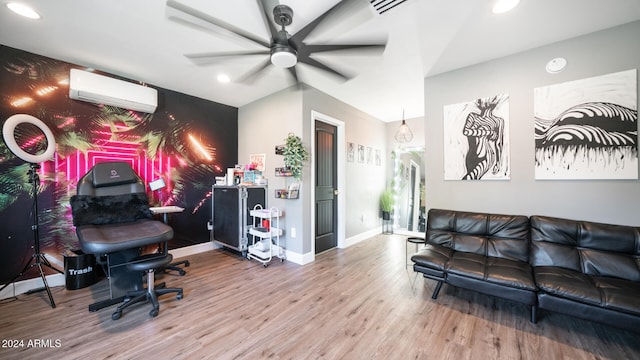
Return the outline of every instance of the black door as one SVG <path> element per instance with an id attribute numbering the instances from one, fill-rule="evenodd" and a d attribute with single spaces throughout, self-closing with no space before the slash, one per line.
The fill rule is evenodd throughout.
<path id="1" fill-rule="evenodd" d="M 337 213 L 336 188 L 337 180 L 336 127 L 316 120 L 315 125 L 315 160 L 316 164 L 315 179 L 315 212 L 316 216 L 315 223 L 315 253 L 319 253 L 337 246 Z"/>

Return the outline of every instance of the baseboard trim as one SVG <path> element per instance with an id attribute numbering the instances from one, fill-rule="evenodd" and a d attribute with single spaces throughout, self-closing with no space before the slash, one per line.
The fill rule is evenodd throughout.
<path id="1" fill-rule="evenodd" d="M 344 246 L 340 247 L 342 248 L 346 248 L 350 246 L 354 245 L 362 241 L 363 241 L 380 234 L 381 232 L 380 228 L 375 228 L 345 239 Z"/>
<path id="2" fill-rule="evenodd" d="M 200 253 L 220 248 L 222 247 L 218 244 L 214 243 L 212 240 L 208 242 L 179 248 L 168 251 L 175 258 L 173 259 L 181 258 Z"/>
<path id="3" fill-rule="evenodd" d="M 10 284 L 4 289 L 0 293 L 0 300 L 14 297 L 18 295 L 26 293 L 30 291 L 39 289 L 45 287 L 41 277 L 34 278 L 18 281 Z M 50 275 L 45 276 L 47 283 L 49 287 L 65 286 L 65 276 L 62 274 L 54 274 Z"/>

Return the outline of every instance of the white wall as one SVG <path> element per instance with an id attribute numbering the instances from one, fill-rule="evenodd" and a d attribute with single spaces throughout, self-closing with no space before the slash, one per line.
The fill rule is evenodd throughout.
<path id="1" fill-rule="evenodd" d="M 379 217 L 379 196 L 384 188 L 387 170 L 386 166 L 387 162 L 385 157 L 387 153 L 385 123 L 341 101 L 315 89 L 309 89 L 304 95 L 304 134 L 311 134 L 312 124 L 311 112 L 316 111 L 341 121 L 345 123 L 345 142 L 351 142 L 375 149 L 380 149 L 382 154 L 381 165 L 379 166 L 355 162 L 345 162 L 345 169 L 346 181 L 345 188 L 341 190 L 346 202 L 346 211 L 343 215 L 346 226 L 346 238 L 353 237 L 370 230 L 379 228 L 381 224 Z M 337 145 L 345 149 L 347 143 Z"/>
<path id="2" fill-rule="evenodd" d="M 380 221 L 378 217 L 378 203 L 379 195 L 384 187 L 387 161 L 383 154 L 387 153 L 384 123 L 324 93 L 312 88 L 301 91 L 291 88 L 269 96 L 239 108 L 238 115 L 238 153 L 239 161 L 245 163 L 249 161 L 249 155 L 255 153 L 266 154 L 266 169 L 265 174 L 269 182 L 268 204 L 285 210 L 285 214 L 282 220 L 285 231 L 284 239 L 289 260 L 300 263 L 306 263 L 314 259 L 312 210 L 313 206 L 311 192 L 313 191 L 310 167 L 311 161 L 303 170 L 302 184 L 299 199 L 291 200 L 275 199 L 273 190 L 284 186 L 294 180 L 274 177 L 274 168 L 283 166 L 282 157 L 274 154 L 274 146 L 283 144 L 287 134 L 291 132 L 301 137 L 313 157 L 312 140 L 313 112 L 317 112 L 344 123 L 345 141 L 353 142 L 381 149 L 383 157 L 381 166 L 345 162 L 340 170 L 346 172 L 346 183 L 339 196 L 345 196 L 346 207 L 342 219 L 345 223 L 345 237 L 349 238 L 380 229 Z M 291 228 L 296 228 L 296 238 L 291 237 Z M 344 149 L 346 144 L 337 144 Z"/>
<path id="3" fill-rule="evenodd" d="M 242 164 L 248 164 L 251 154 L 265 154 L 265 170 L 263 174 L 268 180 L 267 205 L 277 207 L 285 212 L 281 220 L 281 227 L 285 229 L 284 237 L 281 239 L 287 249 L 295 253 L 302 253 L 302 243 L 291 238 L 288 230 L 292 227 L 302 228 L 301 219 L 295 215 L 303 210 L 300 200 L 288 200 L 275 198 L 274 189 L 286 188 L 288 182 L 295 181 L 291 178 L 275 177 L 275 168 L 284 166 L 283 157 L 275 154 L 275 145 L 284 145 L 286 136 L 290 133 L 302 136 L 301 114 L 302 110 L 302 96 L 300 92 L 292 89 L 286 89 L 279 92 L 239 108 L 238 113 L 238 161 Z"/>
<path id="4" fill-rule="evenodd" d="M 425 79 L 425 101 L 426 177 L 427 208 L 442 208 L 460 210 L 530 215 L 534 214 L 627 225 L 640 225 L 640 184 L 639 180 L 615 181 L 600 180 L 564 181 L 538 181 L 534 179 L 534 139 L 533 88 L 638 68 L 640 64 L 640 20 L 633 23 L 568 40 L 533 50 Z M 444 181 L 443 130 L 443 106 L 467 101 L 508 92 L 510 100 L 511 179 L 507 181 Z M 548 60 L 560 56 L 568 59 L 568 67 L 564 72 L 554 75 L 546 73 L 544 67 Z"/>

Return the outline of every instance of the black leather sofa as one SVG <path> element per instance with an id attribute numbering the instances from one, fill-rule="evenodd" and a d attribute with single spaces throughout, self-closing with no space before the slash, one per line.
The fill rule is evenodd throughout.
<path id="1" fill-rule="evenodd" d="M 431 298 L 436 299 L 443 283 L 522 303 L 530 307 L 532 322 L 536 323 L 538 309 L 544 309 L 604 323 L 629 330 L 640 331 L 640 227 L 614 225 L 541 216 L 504 215 L 432 209 L 428 212 L 425 247 L 412 256 L 414 271 L 422 273 L 424 277 L 438 282 Z"/>

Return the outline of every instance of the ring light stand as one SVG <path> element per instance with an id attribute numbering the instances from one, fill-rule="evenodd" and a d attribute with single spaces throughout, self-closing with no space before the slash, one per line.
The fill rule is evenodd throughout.
<path id="1" fill-rule="evenodd" d="M 38 119 L 32 116 L 24 114 L 18 114 L 10 117 L 6 120 L 3 126 L 3 137 L 6 144 L 13 154 L 25 161 L 29 163 L 30 167 L 28 174 L 32 189 L 33 207 L 32 211 L 33 215 L 33 222 L 32 229 L 34 232 L 34 253 L 31 259 L 19 274 L 14 277 L 11 281 L 0 288 L 0 292 L 10 284 L 14 282 L 28 270 L 33 267 L 38 267 L 42 279 L 44 284 L 44 288 L 27 291 L 27 294 L 43 290 L 47 291 L 52 309 L 56 307 L 52 294 L 47 282 L 42 266 L 44 265 L 60 273 L 63 272 L 53 267 L 40 251 L 39 224 L 38 206 L 37 201 L 38 189 L 40 182 L 37 170 L 41 167 L 38 163 L 50 160 L 53 156 L 55 152 L 55 139 L 52 133 L 45 123 Z M 16 126 L 25 123 L 31 124 L 37 127 L 45 135 L 47 143 L 47 148 L 43 153 L 34 155 L 27 152 L 20 148 L 15 139 L 15 130 Z"/>

